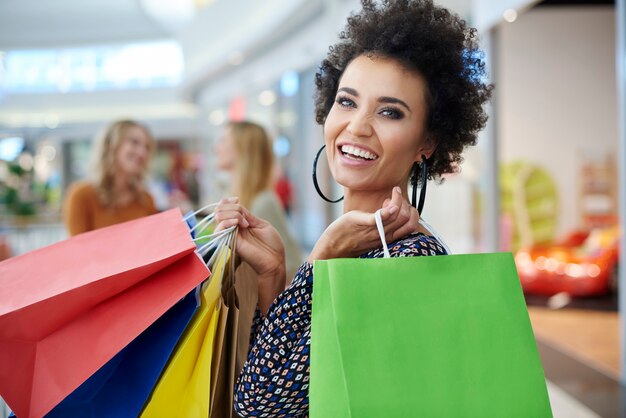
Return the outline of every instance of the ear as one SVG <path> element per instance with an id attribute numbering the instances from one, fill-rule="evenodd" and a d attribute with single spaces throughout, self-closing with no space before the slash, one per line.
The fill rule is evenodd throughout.
<path id="1" fill-rule="evenodd" d="M 417 151 L 417 155 L 415 157 L 415 162 L 421 163 L 422 159 L 422 155 L 428 159 L 432 156 L 435 151 L 437 147 L 437 142 L 431 137 L 426 137 L 423 142 L 420 146 Z"/>

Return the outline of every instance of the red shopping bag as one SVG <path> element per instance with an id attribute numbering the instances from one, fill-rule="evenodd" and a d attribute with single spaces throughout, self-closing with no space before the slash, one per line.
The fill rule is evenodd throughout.
<path id="1" fill-rule="evenodd" d="M 187 226 L 178 210 L 174 210 L 79 235 L 64 241 L 0 263 L 0 394 L 19 417 L 43 416 L 210 274 L 197 254 Z"/>

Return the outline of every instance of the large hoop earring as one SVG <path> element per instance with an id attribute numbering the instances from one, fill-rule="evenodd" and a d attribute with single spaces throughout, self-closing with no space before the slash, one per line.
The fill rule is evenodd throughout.
<path id="1" fill-rule="evenodd" d="M 427 158 L 422 154 L 422 161 L 420 165 L 417 161 L 414 165 L 412 179 L 412 205 L 417 209 L 419 214 L 421 215 L 424 207 L 426 193 L 427 183 Z M 422 184 L 420 192 L 419 203 L 416 202 L 417 186 L 417 175 L 421 165 L 421 176 Z"/>
<path id="2" fill-rule="evenodd" d="M 322 192 L 319 186 L 316 173 L 318 160 L 322 152 L 325 148 L 324 144 L 317 153 L 313 163 L 313 169 L 312 173 L 313 183 L 316 190 L 320 197 L 324 200 L 330 203 L 336 203 L 341 201 L 345 198 L 342 196 L 341 198 L 334 200 L 327 198 Z"/>

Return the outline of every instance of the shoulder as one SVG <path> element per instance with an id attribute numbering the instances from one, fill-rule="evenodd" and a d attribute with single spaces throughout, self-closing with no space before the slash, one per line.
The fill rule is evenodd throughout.
<path id="1" fill-rule="evenodd" d="M 275 223 L 276 221 L 284 216 L 284 211 L 276 195 L 270 190 L 266 190 L 256 195 L 250 206 L 250 210 L 252 214 L 263 219 L 270 221 L 270 223 Z"/>
<path id="2" fill-rule="evenodd" d="M 96 188 L 94 184 L 88 181 L 79 181 L 72 183 L 69 190 L 74 193 L 83 194 L 95 194 L 96 192 Z"/>
<path id="3" fill-rule="evenodd" d="M 442 244 L 434 237 L 420 232 L 410 234 L 405 237 L 388 244 L 388 248 L 391 256 L 394 257 L 421 256 L 438 255 L 446 255 L 447 253 Z M 382 247 L 362 255 L 361 258 L 376 258 L 383 257 L 383 251 Z"/>
<path id="4" fill-rule="evenodd" d="M 97 196 L 97 191 L 95 186 L 93 183 L 86 181 L 79 181 L 70 185 L 68 192 L 68 199 L 81 199 L 79 200 L 88 199 L 95 199 Z"/>
<path id="5" fill-rule="evenodd" d="M 295 276 L 292 281 L 289 287 L 295 287 L 312 286 L 313 274 L 313 265 L 306 261 L 300 265 L 297 271 Z"/>
<path id="6" fill-rule="evenodd" d="M 256 208 L 280 207 L 280 202 L 279 204 L 278 198 L 273 191 L 269 190 L 265 190 L 256 195 L 251 205 L 251 209 L 253 210 Z"/>
<path id="7" fill-rule="evenodd" d="M 144 204 L 144 206 L 151 212 L 156 214 L 157 210 L 154 199 L 151 193 L 146 189 L 145 188 L 142 192 L 142 201 Z"/>

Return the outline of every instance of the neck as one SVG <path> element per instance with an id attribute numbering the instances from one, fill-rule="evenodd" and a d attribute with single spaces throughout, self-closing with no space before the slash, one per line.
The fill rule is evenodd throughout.
<path id="1" fill-rule="evenodd" d="M 372 213 L 381 208 L 386 199 L 391 199 L 391 187 L 389 190 L 371 191 L 364 191 L 352 190 L 345 188 L 344 191 L 344 213 L 355 210 Z M 407 185 L 403 186 L 398 186 L 401 188 L 403 197 L 406 201 L 410 202 L 407 191 Z"/>
<path id="2" fill-rule="evenodd" d="M 230 183 L 230 192 L 231 196 L 239 196 L 240 192 L 239 181 L 239 177 L 236 170 L 231 170 L 229 171 Z"/>
<path id="3" fill-rule="evenodd" d="M 129 191 L 130 191 L 130 183 L 128 177 L 125 175 L 120 174 L 114 178 L 113 189 L 118 193 L 123 193 Z"/>

